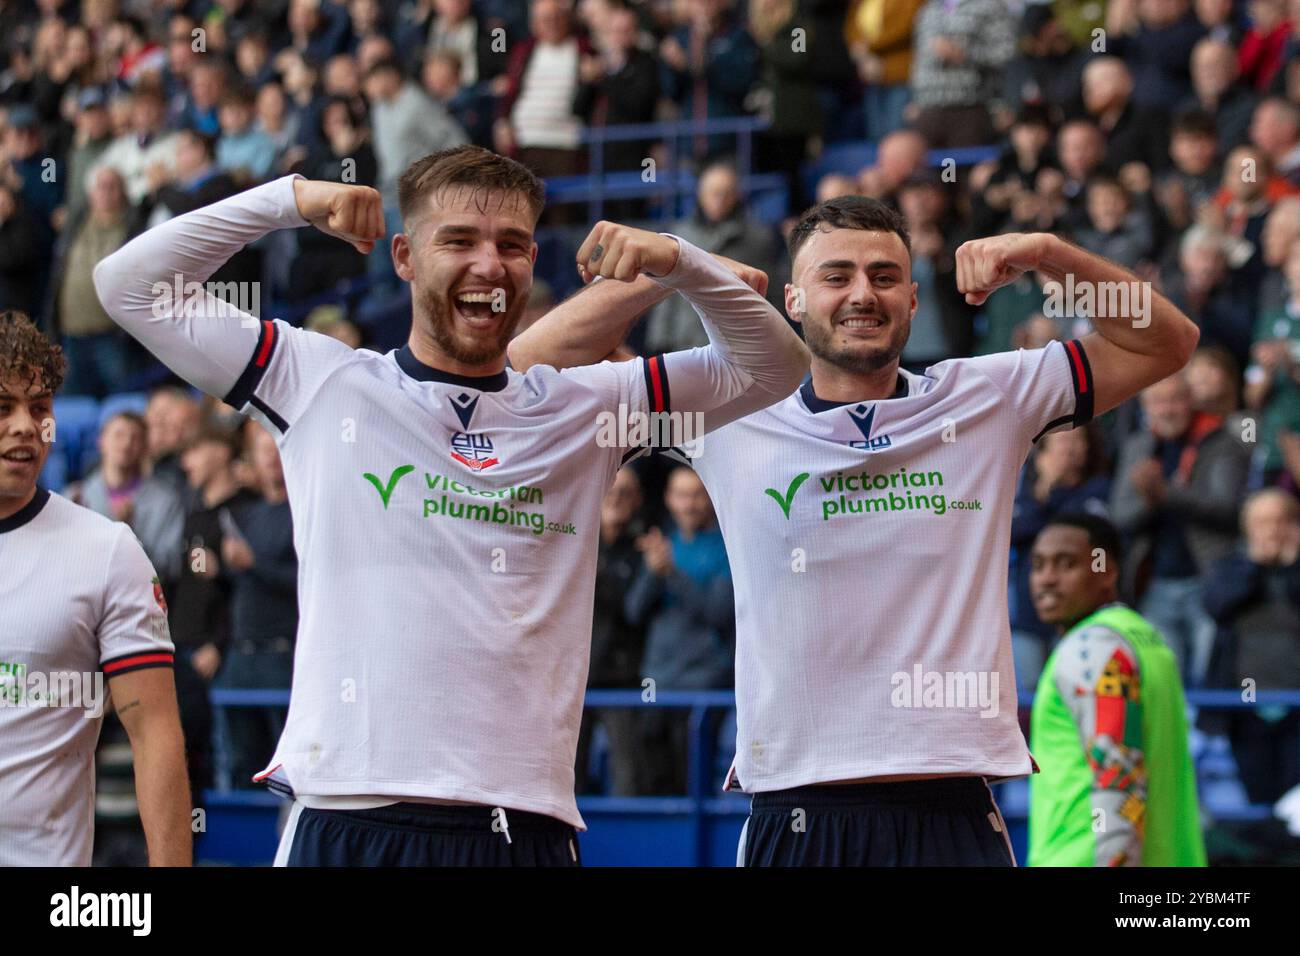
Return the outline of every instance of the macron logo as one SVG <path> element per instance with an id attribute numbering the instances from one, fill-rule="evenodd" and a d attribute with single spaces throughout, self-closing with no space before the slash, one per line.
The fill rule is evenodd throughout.
<path id="1" fill-rule="evenodd" d="M 151 893 L 93 893 L 81 894 L 78 886 L 74 885 L 69 893 L 59 893 L 51 897 L 50 925 L 57 927 L 131 927 L 135 936 L 148 936 L 151 931 Z"/>

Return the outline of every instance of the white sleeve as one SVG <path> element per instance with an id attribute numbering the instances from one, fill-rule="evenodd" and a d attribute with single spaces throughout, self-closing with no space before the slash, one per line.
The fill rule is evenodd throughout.
<path id="1" fill-rule="evenodd" d="M 977 369 L 1004 394 L 1017 417 L 1022 432 L 1028 441 L 1035 442 L 1045 433 L 1063 428 L 1079 427 L 1091 420 L 1093 413 L 1093 378 L 1086 354 L 1078 339 L 1065 342 L 1054 341 L 1041 349 L 1023 349 L 960 360 L 963 364 Z"/>
<path id="2" fill-rule="evenodd" d="M 126 672 L 151 667 L 172 667 L 174 647 L 169 634 L 166 605 L 158 577 L 138 541 L 126 525 L 118 524 L 116 538 L 106 570 L 102 613 L 98 629 L 100 667 L 107 679 Z"/>
<path id="3" fill-rule="evenodd" d="M 270 325 L 215 295 L 203 283 L 239 250 L 273 230 L 308 225 L 297 210 L 293 186 L 295 173 L 177 217 L 146 231 L 98 263 L 92 273 L 98 297 L 109 315 L 162 362 L 188 382 L 210 394 L 223 398 L 230 394 L 249 366 L 267 347 L 266 338 L 275 334 Z M 240 290 L 230 299 L 247 304 L 253 290 Z"/>
<path id="4" fill-rule="evenodd" d="M 653 281 L 673 289 L 689 301 L 699 315 L 711 343 L 704 347 L 672 353 L 646 361 L 657 362 L 662 381 L 663 409 L 655 408 L 656 396 L 651 392 L 652 411 L 703 412 L 706 431 L 784 399 L 794 392 L 809 370 L 809 356 L 806 347 L 779 312 L 766 300 L 705 251 L 678 237 L 679 258 L 672 272 Z M 654 380 L 647 375 L 647 384 L 653 388 Z"/>

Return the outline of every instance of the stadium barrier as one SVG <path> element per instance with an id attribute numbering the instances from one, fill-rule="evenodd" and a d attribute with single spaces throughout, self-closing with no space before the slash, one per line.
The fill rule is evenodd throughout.
<path id="1" fill-rule="evenodd" d="M 579 795 L 577 804 L 589 828 L 580 842 L 585 865 L 729 866 L 734 864 L 740 831 L 748 811 L 748 799 L 742 794 L 720 792 L 720 775 L 715 773 L 717 750 L 710 714 L 735 711 L 732 691 L 660 691 L 653 703 L 645 701 L 640 690 L 589 690 L 585 705 L 592 709 L 657 707 L 689 711 L 687 790 L 685 795 L 629 797 Z M 285 800 L 259 788 L 255 790 L 211 789 L 204 794 L 207 827 L 199 842 L 195 857 L 203 862 L 253 865 L 269 863 L 275 853 L 277 823 L 286 806 Z M 1194 731 L 1194 754 L 1203 809 L 1216 820 L 1263 820 L 1272 815 L 1272 806 L 1249 805 L 1224 793 L 1224 776 L 1236 777 L 1230 755 L 1209 751 L 1210 742 Z M 1190 709 L 1227 710 L 1266 706 L 1300 707 L 1300 691 L 1259 691 L 1259 701 L 1244 701 L 1240 692 L 1232 690 L 1191 690 L 1186 695 Z M 1018 860 L 1024 860 L 1027 844 L 1027 782 L 1019 779 L 994 786 Z M 288 707 L 289 692 L 282 690 L 213 689 L 209 693 L 219 726 L 224 709 L 239 707 Z M 1017 703 L 1023 712 L 1032 706 L 1033 693 L 1021 692 Z"/>

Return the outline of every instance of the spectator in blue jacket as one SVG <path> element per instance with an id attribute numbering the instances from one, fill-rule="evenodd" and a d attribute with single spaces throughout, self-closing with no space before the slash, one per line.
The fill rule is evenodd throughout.
<path id="1" fill-rule="evenodd" d="M 641 670 L 655 691 L 720 688 L 733 684 L 734 604 L 732 583 L 723 540 L 705 487 L 693 470 L 680 466 L 669 474 L 664 500 L 673 525 L 667 534 L 654 528 L 637 541 L 643 564 L 625 599 L 626 618 L 632 625 L 646 627 L 646 646 Z M 643 724 L 647 787 L 654 792 L 684 792 L 687 746 L 687 713 L 652 708 Z"/>

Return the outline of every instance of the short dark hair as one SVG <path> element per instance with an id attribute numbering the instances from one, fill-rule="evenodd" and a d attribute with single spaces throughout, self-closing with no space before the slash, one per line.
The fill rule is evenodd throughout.
<path id="1" fill-rule="evenodd" d="M 827 200 L 812 207 L 803 213 L 787 241 L 791 263 L 807 240 L 823 226 L 874 231 L 892 232 L 899 235 L 910 257 L 911 252 L 910 237 L 904 217 L 897 210 L 880 200 L 854 195 Z"/>
<path id="2" fill-rule="evenodd" d="M 194 127 L 187 127 L 179 131 L 180 135 L 189 137 L 199 145 L 203 152 L 206 159 L 214 160 L 216 156 L 217 142 L 217 137 Z"/>
<path id="3" fill-rule="evenodd" d="M 366 72 L 365 80 L 381 73 L 390 72 L 394 72 L 398 73 L 400 77 L 405 78 L 406 74 L 398 60 L 390 55 L 377 59 Z"/>
<path id="4" fill-rule="evenodd" d="M 28 389 L 37 384 L 53 393 L 59 390 L 66 374 L 66 361 L 61 348 L 43 335 L 26 314 L 18 310 L 2 310 L 0 314 L 0 383 L 15 380 L 25 384 Z"/>
<path id="5" fill-rule="evenodd" d="M 523 194 L 535 217 L 539 217 L 545 203 L 545 189 L 540 179 L 530 170 L 519 162 L 474 145 L 465 145 L 435 152 L 413 163 L 399 178 L 398 189 L 399 210 L 404 224 L 417 212 L 425 199 L 450 186 L 469 186 L 478 191 L 498 190 Z"/>
<path id="6" fill-rule="evenodd" d="M 1098 515 L 1086 512 L 1066 512 L 1051 517 L 1044 526 L 1043 531 L 1054 526 L 1072 527 L 1082 530 L 1088 535 L 1089 545 L 1092 549 L 1100 548 L 1110 559 L 1114 568 L 1118 570 L 1123 557 L 1121 536 L 1115 525 L 1109 520 Z"/>
<path id="7" fill-rule="evenodd" d="M 1178 114 L 1171 125 L 1171 136 L 1184 135 L 1201 136 L 1217 139 L 1217 126 L 1214 116 L 1206 111 L 1198 109 L 1191 109 Z"/>
<path id="8" fill-rule="evenodd" d="M 229 427 L 212 420 L 207 420 L 202 424 L 197 432 L 183 447 L 188 450 L 204 444 L 216 444 L 226 448 L 229 452 L 231 459 L 237 458 L 241 450 L 241 444 L 238 429 Z"/>

